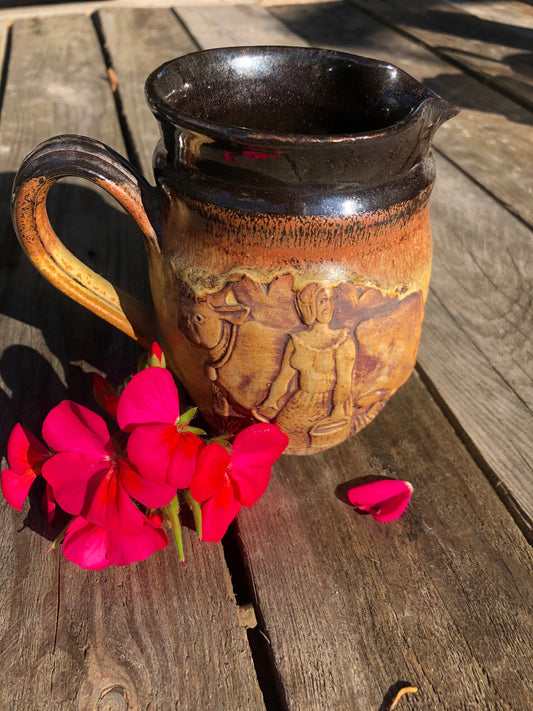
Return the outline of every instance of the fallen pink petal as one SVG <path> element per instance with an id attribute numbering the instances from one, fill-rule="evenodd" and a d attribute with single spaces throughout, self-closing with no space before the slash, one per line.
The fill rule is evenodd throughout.
<path id="1" fill-rule="evenodd" d="M 350 489 L 347 495 L 349 500 L 357 509 L 369 513 L 375 520 L 383 522 L 391 521 L 401 516 L 406 510 L 413 491 L 412 485 L 408 481 L 388 479 L 382 479 L 357 486 Z"/>

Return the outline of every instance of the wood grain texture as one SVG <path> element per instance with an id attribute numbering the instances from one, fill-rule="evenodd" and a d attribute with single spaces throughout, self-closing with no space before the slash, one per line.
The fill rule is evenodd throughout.
<path id="1" fill-rule="evenodd" d="M 38 0 L 23 0 L 19 4 L 0 8 L 0 20 L 5 18 L 9 22 L 21 19 L 33 19 L 37 17 L 42 18 L 51 16 L 80 14 L 89 15 L 103 9 L 141 8 L 145 9 L 166 8 L 174 5 L 176 0 L 84 0 L 76 2 L 52 2 L 48 4 L 39 3 Z M 241 5 L 259 2 L 259 0 L 180 0 L 180 5 L 211 5 L 215 2 L 221 5 L 237 4 Z"/>
<path id="2" fill-rule="evenodd" d="M 26 520 L 30 526 L 20 531 L 23 516 L 2 507 L 2 657 L 0 707 L 8 709 L 100 709 L 105 700 L 108 709 L 174 708 L 187 709 L 264 709 L 261 693 L 251 670 L 246 632 L 238 626 L 232 588 L 226 568 L 221 564 L 219 546 L 197 546 L 190 531 L 185 538 L 188 567 L 183 569 L 172 546 L 145 562 L 99 572 L 84 571 L 61 559 L 59 550 L 44 555 L 51 542 L 38 535 L 37 502 Z"/>
<path id="3" fill-rule="evenodd" d="M 203 50 L 216 47 L 266 44 L 286 46 L 305 46 L 305 42 L 277 20 L 263 8 L 257 5 L 237 5 L 230 7 L 177 7 L 176 10 L 189 31 L 194 37 Z"/>
<path id="4" fill-rule="evenodd" d="M 533 467 L 530 456 L 533 427 L 533 314 L 530 306 L 533 292 L 533 236 L 530 230 L 504 210 L 445 159 L 438 161 L 438 179 L 432 199 L 432 220 L 435 251 L 432 279 L 418 360 L 430 380 L 493 473 L 499 490 L 508 497 L 530 538 L 533 531 Z"/>
<path id="5" fill-rule="evenodd" d="M 371 12 L 380 18 L 393 24 L 411 37 L 421 41 L 443 56 L 452 60 L 464 68 L 490 80 L 492 84 L 527 107 L 533 110 L 533 74 L 531 60 L 531 48 L 533 44 L 533 28 L 512 24 L 509 19 L 503 22 L 477 16 L 458 7 L 440 2 L 436 3 L 425 0 L 411 0 L 399 2 L 395 0 L 377 0 L 372 3 Z M 356 0 L 350 0 L 365 10 L 368 6 Z"/>
<path id="6" fill-rule="evenodd" d="M 139 164 L 146 178 L 153 183 L 152 157 L 159 135 L 158 125 L 147 104 L 144 94 L 144 84 L 149 74 L 164 62 L 198 49 L 180 24 L 176 16 L 171 10 L 135 9 L 124 8 L 119 10 L 101 10 L 98 15 L 105 44 L 113 70 L 116 76 L 116 89 L 127 126 Z"/>
<path id="7" fill-rule="evenodd" d="M 460 9 L 483 19 L 496 22 L 513 25 L 528 29 L 533 29 L 533 10 L 531 4 L 517 0 L 489 0 L 481 4 L 473 0 L 443 0 L 447 4 Z"/>
<path id="8" fill-rule="evenodd" d="M 57 531 L 43 527 L 38 514 L 39 502 L 34 496 L 31 508 L 23 513 L 14 512 L 2 501 L 0 638 L 1 654 L 0 708 L 13 709 L 84 709 L 159 708 L 204 709 L 264 708 L 245 632 L 241 626 L 221 546 L 194 546 L 192 532 L 185 535 L 189 568 L 179 566 L 172 546 L 156 557 L 127 568 L 88 574 L 61 558 L 58 550 L 44 555 Z M 2 255 L 0 267 L 1 400 L 3 407 L 0 439 L 5 443 L 11 428 L 18 419 L 38 433 L 45 413 L 65 396 L 91 406 L 91 370 L 107 371 L 114 384 L 133 370 L 140 351 L 134 344 L 54 290 L 26 261 L 9 226 L 9 192 L 14 170 L 35 142 L 59 132 L 83 132 L 108 143 L 124 154 L 124 145 L 101 49 L 91 20 L 78 16 L 14 24 L 0 132 Z M 58 187 L 49 205 L 52 221 L 81 257 L 127 287 L 143 292 L 142 245 L 132 221 L 84 183 Z"/>
<path id="9" fill-rule="evenodd" d="M 516 214 L 533 225 L 533 145 L 531 139 L 532 113 L 481 82 L 466 74 L 425 48 L 401 35 L 360 10 L 348 1 L 304 6 L 286 5 L 267 9 L 309 44 L 336 49 L 392 62 L 438 93 L 461 107 L 461 113 L 437 132 L 434 145 Z"/>
<path id="10" fill-rule="evenodd" d="M 533 252 L 531 231 L 446 159 L 439 161 L 436 186 L 431 201 L 432 226 L 435 248 L 430 297 L 423 329 L 419 360 L 426 374 L 492 471 L 494 477 L 530 536 L 533 517 L 533 500 L 531 462 L 528 454 L 533 426 L 532 412 L 533 394 L 531 298 L 533 289 L 531 267 Z M 289 25 L 317 45 L 323 39 L 326 46 L 378 56 L 382 49 L 384 59 L 398 59 L 393 31 L 385 30 L 345 6 L 338 5 L 327 12 L 318 8 L 273 8 Z M 465 151 L 468 137 L 458 123 L 462 113 L 438 132 L 435 144 L 455 162 L 456 156 L 447 143 L 462 141 Z M 491 144 L 477 147 L 481 165 L 491 165 Z M 410 46 L 415 54 L 409 60 L 420 69 L 418 48 L 410 43 L 402 49 L 404 59 Z M 501 181 L 509 181 L 509 191 L 514 180 L 513 173 L 499 170 Z M 356 25 L 367 39 L 354 41 Z M 463 163 L 462 168 L 471 174 L 470 166 Z M 530 165 L 524 164 L 524 172 L 530 172 Z M 511 144 L 516 134 L 509 134 Z"/>
<path id="11" fill-rule="evenodd" d="M 419 693 L 402 698 L 401 709 L 492 709 L 499 711 L 525 708 L 533 702 L 533 681 L 527 672 L 532 638 L 532 552 L 486 480 L 458 442 L 454 433 L 415 375 L 372 424 L 347 443 L 309 459 L 285 457 L 279 463 L 269 489 L 259 504 L 239 517 L 240 534 L 250 567 L 262 627 L 280 678 L 287 708 L 366 711 L 379 708 L 388 691 L 401 681 L 417 686 Z M 403 518 L 383 525 L 347 506 L 337 487 L 364 476 L 391 476 L 413 482 L 414 496 Z"/>

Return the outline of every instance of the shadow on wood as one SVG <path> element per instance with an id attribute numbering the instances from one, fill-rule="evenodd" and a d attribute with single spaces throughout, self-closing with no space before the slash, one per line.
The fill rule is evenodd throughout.
<path id="1" fill-rule="evenodd" d="M 136 369 L 136 362 L 142 351 L 133 341 L 68 298 L 46 281 L 25 256 L 16 238 L 5 209 L 1 238 L 3 248 L 0 258 L 0 319 L 4 336 L 4 351 L 0 364 L 1 376 L 12 395 L 3 397 L 13 404 L 7 417 L 5 407 L 1 429 L 11 427 L 24 413 L 32 422 L 38 410 L 42 416 L 63 397 L 92 402 L 92 380 L 86 371 L 103 370 L 115 385 Z M 107 197 L 91 188 L 65 182 L 53 185 L 48 202 L 50 219 L 59 236 L 73 253 L 98 273 L 102 274 L 125 290 L 146 301 L 150 299 L 147 272 L 140 233 L 131 219 L 120 209 L 114 207 Z M 3 194 L 7 194 L 7 185 L 12 183 L 13 174 L 3 174 L 0 178 Z"/>

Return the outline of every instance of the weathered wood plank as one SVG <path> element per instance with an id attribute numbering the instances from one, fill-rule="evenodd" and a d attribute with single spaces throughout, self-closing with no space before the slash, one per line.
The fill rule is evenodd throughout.
<path id="1" fill-rule="evenodd" d="M 450 426 L 415 376 L 393 398 L 376 420 L 349 442 L 312 458 L 283 457 L 266 494 L 259 504 L 239 516 L 240 535 L 247 557 L 265 635 L 281 679 L 282 693 L 289 709 L 349 709 L 356 711 L 379 709 L 390 688 L 402 681 L 418 687 L 418 695 L 402 699 L 401 708 L 511 711 L 529 707 L 533 702 L 533 680 L 527 672 L 533 640 L 532 554 L 530 549 L 484 477 L 461 446 Z M 411 481 L 415 492 L 407 512 L 394 523 L 378 523 L 347 506 L 337 488 L 356 477 L 390 476 Z"/>
<path id="2" fill-rule="evenodd" d="M 432 221 L 435 253 L 431 286 L 418 361 L 437 391 L 492 471 L 499 491 L 509 502 L 530 537 L 533 531 L 533 463 L 531 459 L 531 444 L 533 429 L 533 313 L 530 306 L 533 293 L 533 234 L 527 227 L 507 213 L 484 192 L 446 160 L 441 158 L 438 162 L 439 177 L 432 199 Z"/>
<path id="3" fill-rule="evenodd" d="M 448 161 L 442 160 L 437 177 L 437 186 L 432 199 L 432 210 L 435 253 L 430 299 L 424 325 L 419 362 L 450 410 L 494 473 L 494 479 L 509 495 L 512 507 L 530 532 L 533 518 L 533 496 L 529 450 L 533 421 L 532 316 L 531 312 L 533 247 L 530 230 Z M 271 10 L 313 43 L 390 59 L 409 59 L 407 70 L 418 66 L 419 48 L 399 40 L 403 54 L 399 55 L 395 45 L 396 35 L 348 7 L 339 5 L 326 12 L 318 7 L 312 9 L 285 7 Z M 461 114 L 437 133 L 436 145 L 454 159 L 449 142 L 459 141 L 454 132 L 462 133 L 463 150 L 466 150 L 468 133 L 458 122 Z M 501 180 L 513 182 L 512 169 L 499 171 Z M 479 154 L 490 162 L 490 148 L 487 144 Z M 514 132 L 508 135 L 511 145 L 515 136 Z M 509 166 L 509 158 L 500 164 Z M 408 57 L 411 46 L 414 54 Z"/>
<path id="4" fill-rule="evenodd" d="M 19 3 L 10 7 L 0 8 L 0 18 L 11 22 L 20 19 L 32 19 L 38 17 L 42 18 L 54 16 L 76 14 L 84 14 L 89 15 L 101 9 L 144 8 L 168 8 L 174 4 L 176 0 L 78 0 L 78 2 L 63 2 L 44 4 L 34 0 L 33 2 Z M 215 2 L 222 5 L 255 3 L 260 0 L 181 0 L 181 4 L 206 5 L 211 5 Z"/>
<path id="5" fill-rule="evenodd" d="M 375 0 L 370 7 L 359 0 L 349 0 L 364 10 L 369 10 L 380 18 L 393 24 L 411 36 L 423 42 L 437 52 L 482 77 L 488 78 L 493 85 L 533 110 L 533 73 L 531 63 L 531 48 L 533 44 L 533 30 L 522 26 L 485 19 L 464 11 L 460 7 L 426 0 L 411 0 L 399 2 L 395 0 Z"/>
<path id="6" fill-rule="evenodd" d="M 274 45 L 288 46 L 302 44 L 301 39 L 273 17 L 261 7 L 257 5 L 236 5 L 231 7 L 214 6 L 209 8 L 188 6 L 175 8 L 185 25 L 203 49 L 225 46 L 255 45 L 268 43 Z"/>
<path id="7" fill-rule="evenodd" d="M 20 515 L 1 503 L 0 614 L 0 707 L 17 709 L 156 708 L 207 709 L 264 708 L 244 629 L 240 625 L 221 546 L 193 546 L 193 534 L 185 536 L 189 566 L 186 570 L 177 563 L 173 548 L 129 568 L 87 574 L 63 559 L 57 551 L 43 555 L 55 533 L 40 525 L 35 500 L 30 511 Z M 0 321 L 1 441 L 5 443 L 11 427 L 20 419 L 38 433 L 44 414 L 64 396 L 90 404 L 91 378 L 85 371 L 106 370 L 115 382 L 134 368 L 139 349 L 123 336 L 64 297 L 44 281 L 22 255 L 9 226 L 9 195 L 13 174 L 26 152 L 39 140 L 59 132 L 82 132 L 100 139 L 124 153 L 124 146 L 102 53 L 92 22 L 81 15 L 14 24 L 0 131 L 1 201 Z M 56 186 L 49 202 L 51 218 L 61 235 L 75 235 L 76 252 L 96 268 L 142 293 L 142 248 L 134 223 L 86 185 Z"/>
<path id="8" fill-rule="evenodd" d="M 392 62 L 446 98 L 462 107 L 460 114 L 438 131 L 434 145 L 515 213 L 533 225 L 533 146 L 531 139 L 532 113 L 473 78 L 418 44 L 409 40 L 380 23 L 346 1 L 321 5 L 270 7 L 269 11 L 310 44 L 338 49 Z"/>
<path id="9" fill-rule="evenodd" d="M 183 29 L 172 11 L 163 9 L 155 10 L 146 8 L 140 9 L 102 10 L 98 15 L 107 49 L 116 79 L 116 88 L 136 154 L 145 177 L 153 183 L 152 157 L 159 134 L 158 125 L 147 104 L 144 94 L 144 84 L 149 74 L 164 62 L 186 53 L 199 49 Z M 128 37 L 129 41 L 125 42 L 123 37 Z M 132 45 L 136 49 L 132 53 Z"/>
<path id="10" fill-rule="evenodd" d="M 3 67 L 5 59 L 7 38 L 8 36 L 8 23 L 0 19 L 0 66 Z"/>
<path id="11" fill-rule="evenodd" d="M 447 4 L 458 8 L 483 19 L 495 22 L 514 25 L 527 29 L 533 29 L 533 8 L 531 4 L 527 2 L 522 2 L 515 0 L 486 0 L 482 3 L 468 0 L 443 0 Z"/>

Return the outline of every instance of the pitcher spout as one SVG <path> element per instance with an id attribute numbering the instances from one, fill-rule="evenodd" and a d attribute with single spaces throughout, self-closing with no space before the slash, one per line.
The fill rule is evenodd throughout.
<path id="1" fill-rule="evenodd" d="M 420 104 L 413 115 L 413 120 L 418 120 L 423 128 L 420 139 L 424 146 L 421 146 L 423 154 L 430 149 L 433 138 L 439 127 L 459 113 L 460 108 L 452 103 L 429 90 L 427 96 Z"/>

